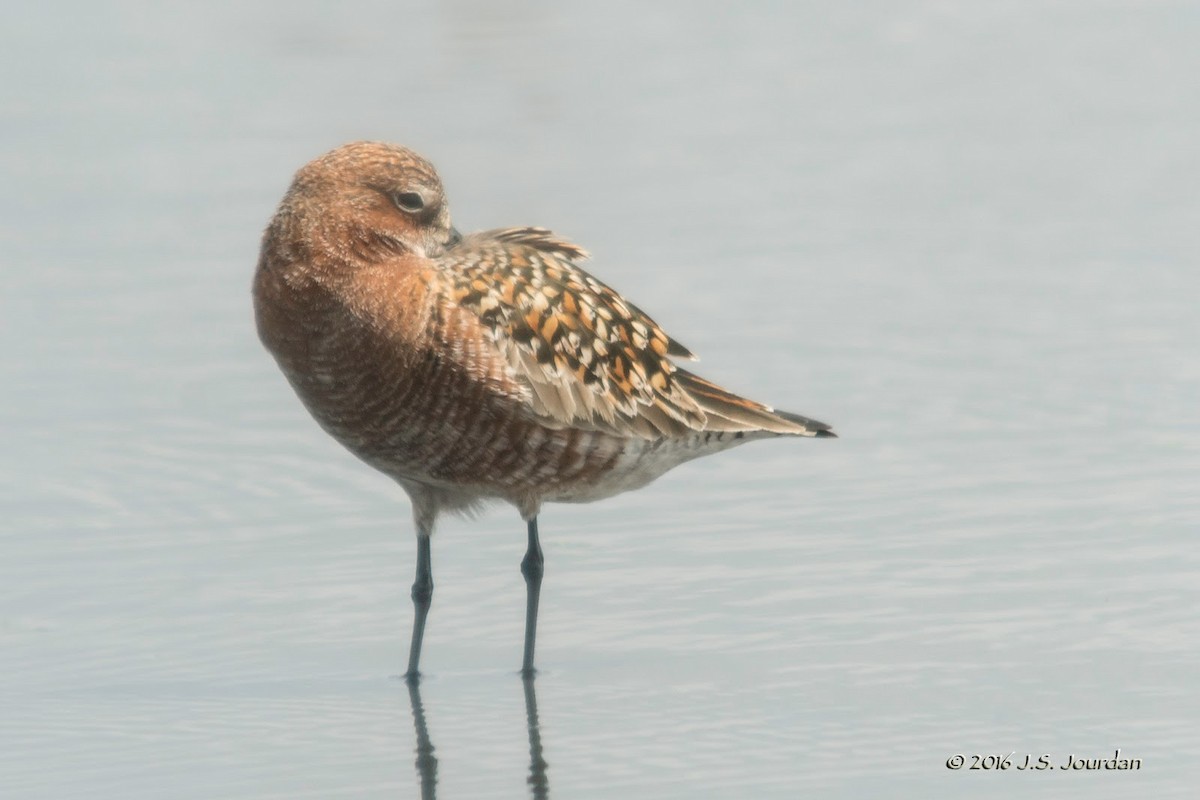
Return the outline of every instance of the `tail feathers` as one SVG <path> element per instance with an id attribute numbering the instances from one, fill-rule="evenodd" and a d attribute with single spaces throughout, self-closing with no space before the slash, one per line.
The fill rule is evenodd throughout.
<path id="1" fill-rule="evenodd" d="M 791 413 L 776 411 L 770 407 L 736 395 L 682 368 L 677 368 L 674 375 L 682 387 L 696 402 L 708 418 L 705 429 L 710 430 L 748 431 L 762 430 L 774 433 L 828 438 L 836 436 L 827 424 Z"/>

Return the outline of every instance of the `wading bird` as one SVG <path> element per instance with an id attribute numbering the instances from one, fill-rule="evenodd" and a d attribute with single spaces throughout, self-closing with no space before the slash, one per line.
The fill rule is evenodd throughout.
<path id="1" fill-rule="evenodd" d="M 430 539 L 439 512 L 467 511 L 492 498 L 513 504 L 527 523 L 527 550 L 521 565 L 528 591 L 522 673 L 533 674 L 537 608 L 544 566 L 536 519 L 543 502 L 590 502 L 643 486 L 685 461 L 758 439 L 782 436 L 833 437 L 828 425 L 739 397 L 677 365 L 673 359 L 694 359 L 690 351 L 663 331 L 648 315 L 578 266 L 588 253 L 544 228 L 495 229 L 463 236 L 453 228 L 441 181 L 430 162 L 403 146 L 356 141 L 314 160 L 299 171 L 264 235 L 253 291 L 258 332 L 293 388 L 319 425 L 356 456 L 397 481 L 411 499 L 419 549 L 412 598 L 416 608 L 406 677 L 416 681 L 424 628 L 433 592 Z"/>

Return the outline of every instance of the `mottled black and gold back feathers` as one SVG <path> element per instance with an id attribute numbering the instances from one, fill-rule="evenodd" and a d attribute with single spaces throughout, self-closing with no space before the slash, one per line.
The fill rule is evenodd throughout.
<path id="1" fill-rule="evenodd" d="M 544 409 L 562 422 L 630 422 L 641 415 L 662 422 L 647 429 L 660 434 L 701 425 L 705 416 L 675 384 L 671 356 L 693 358 L 688 350 L 665 333 L 653 320 L 573 262 L 587 257 L 586 251 L 539 228 L 522 228 L 476 233 L 442 256 L 453 282 L 453 301 L 477 314 L 502 350 L 515 348 L 509 359 L 531 381 Z M 559 386 L 553 393 L 539 384 Z"/>
<path id="2" fill-rule="evenodd" d="M 801 420 L 778 416 L 770 407 L 734 395 L 674 365 L 672 358 L 695 358 L 689 350 L 666 334 L 649 316 L 574 263 L 587 257 L 587 251 L 540 228 L 517 228 L 474 233 L 436 259 L 450 288 L 450 302 L 477 315 L 515 376 L 528 386 L 530 411 L 550 424 L 652 438 L 678 436 L 697 431 L 763 431 L 813 435 Z"/>

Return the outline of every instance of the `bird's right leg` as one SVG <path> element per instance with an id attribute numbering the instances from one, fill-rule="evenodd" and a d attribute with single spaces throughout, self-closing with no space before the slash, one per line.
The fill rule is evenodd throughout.
<path id="1" fill-rule="evenodd" d="M 538 536 L 537 519 L 535 515 L 527 522 L 528 538 L 527 551 L 520 567 L 527 586 L 527 608 L 522 675 L 528 678 L 536 674 L 533 665 L 540 589 L 544 572 L 544 559 Z"/>
<path id="2" fill-rule="evenodd" d="M 426 619 L 431 603 L 433 588 L 431 565 L 430 535 L 426 529 L 418 533 L 418 549 L 416 575 L 411 594 L 415 612 L 408 667 L 405 677 L 410 683 L 419 680 L 418 667 Z"/>

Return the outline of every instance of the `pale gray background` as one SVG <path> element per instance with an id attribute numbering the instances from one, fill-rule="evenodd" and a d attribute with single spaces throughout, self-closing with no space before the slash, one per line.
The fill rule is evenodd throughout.
<path id="1" fill-rule="evenodd" d="M 414 546 L 404 494 L 337 448 L 308 418 L 253 335 L 249 290 L 259 234 L 296 168 L 341 141 L 374 137 L 411 144 L 440 166 L 460 228 L 546 224 L 594 251 L 593 269 L 702 356 L 701 372 L 738 391 L 836 424 L 841 440 L 761 443 L 682 468 L 646 491 L 589 507 L 549 507 L 541 518 L 547 560 L 537 690 L 550 796 L 558 798 L 1190 797 L 1198 775 L 1200 372 L 1200 5 L 1185 2 L 459 3 L 9 3 L 0 22 L 0 386 L 0 525 L 0 793 L 6 798 L 389 798 L 418 796 L 413 718 L 400 673 L 407 648 Z M 437 591 L 426 642 L 424 703 L 442 798 L 521 798 L 530 762 L 519 666 L 524 529 L 513 511 L 498 508 L 476 521 L 447 520 L 433 545 Z M 1107 756 L 1116 748 L 1145 762 L 1140 774 L 948 771 L 953 753 Z"/>

